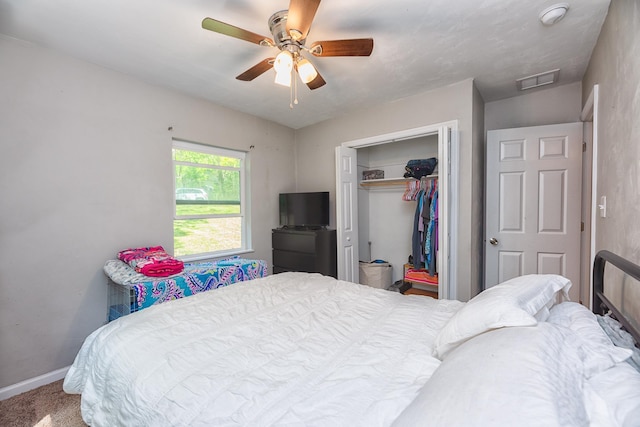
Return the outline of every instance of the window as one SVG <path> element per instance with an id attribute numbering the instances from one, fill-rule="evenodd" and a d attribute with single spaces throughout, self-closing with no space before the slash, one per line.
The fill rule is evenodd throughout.
<path id="1" fill-rule="evenodd" d="M 245 152 L 231 150 L 174 140 L 173 145 L 174 186 L 175 193 L 174 226 L 174 256 L 215 256 L 246 251 L 248 247 L 246 209 Z"/>

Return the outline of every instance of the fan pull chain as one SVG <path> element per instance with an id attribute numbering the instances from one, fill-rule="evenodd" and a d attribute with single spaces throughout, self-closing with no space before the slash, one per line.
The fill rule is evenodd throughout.
<path id="1" fill-rule="evenodd" d="M 293 109 L 293 104 L 297 105 L 298 104 L 297 93 L 297 81 L 295 73 L 295 67 L 293 67 L 291 72 L 292 74 L 291 79 L 292 77 L 292 83 L 293 83 L 290 87 L 290 109 Z"/>
<path id="2" fill-rule="evenodd" d="M 297 88 L 298 82 L 297 84 L 298 79 L 295 77 L 297 77 L 297 73 L 295 70 L 297 69 L 292 70 L 293 75 L 292 78 L 294 81 L 294 104 L 296 105 L 298 104 L 297 93 Z"/>

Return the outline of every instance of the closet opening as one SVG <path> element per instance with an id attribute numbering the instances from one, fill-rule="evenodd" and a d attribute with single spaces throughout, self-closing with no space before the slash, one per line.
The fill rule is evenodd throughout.
<path id="1" fill-rule="evenodd" d="M 336 148 L 336 217 L 338 249 L 338 278 L 360 283 L 359 272 L 360 261 L 384 260 L 392 265 L 392 283 L 405 279 L 413 266 L 408 263 L 414 260 L 416 232 L 416 213 L 420 214 L 419 204 L 428 203 L 432 213 L 422 211 L 427 222 L 422 222 L 424 234 L 419 235 L 419 240 L 428 236 L 434 247 L 419 261 L 429 263 L 420 265 L 424 271 L 417 271 L 417 280 L 412 282 L 413 287 L 437 292 L 439 298 L 455 298 L 455 256 L 449 256 L 456 253 L 457 195 L 457 121 L 444 123 L 347 142 Z M 403 178 L 408 160 L 433 158 L 437 158 L 438 163 L 434 172 L 421 180 Z M 434 289 L 432 271 L 438 283 Z M 432 219 L 437 216 L 436 229 Z M 365 174 L 375 178 L 364 179 Z"/>

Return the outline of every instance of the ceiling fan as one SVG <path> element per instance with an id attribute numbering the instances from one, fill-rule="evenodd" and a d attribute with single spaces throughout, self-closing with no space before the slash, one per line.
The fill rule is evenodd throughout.
<path id="1" fill-rule="evenodd" d="M 290 87 L 291 83 L 292 70 L 295 70 L 305 84 L 312 90 L 325 85 L 325 81 L 308 59 L 304 58 L 303 53 L 308 53 L 317 57 L 340 56 L 370 56 L 373 48 L 373 38 L 320 41 L 313 42 L 308 48 L 305 43 L 308 33 L 321 0 L 290 0 L 289 9 L 276 12 L 269 18 L 268 23 L 273 39 L 243 29 L 208 17 L 202 21 L 202 28 L 267 47 L 276 47 L 280 49 L 280 53 L 274 57 L 267 58 L 237 76 L 236 80 L 251 81 L 273 67 L 276 71 L 276 83 Z"/>

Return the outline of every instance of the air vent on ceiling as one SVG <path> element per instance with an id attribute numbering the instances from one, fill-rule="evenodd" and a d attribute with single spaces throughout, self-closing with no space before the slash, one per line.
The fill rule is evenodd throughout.
<path id="1" fill-rule="evenodd" d="M 559 69 L 553 70 L 537 74 L 522 78 L 516 80 L 518 90 L 525 90 L 547 85 L 554 83 L 558 81 L 559 73 Z"/>

